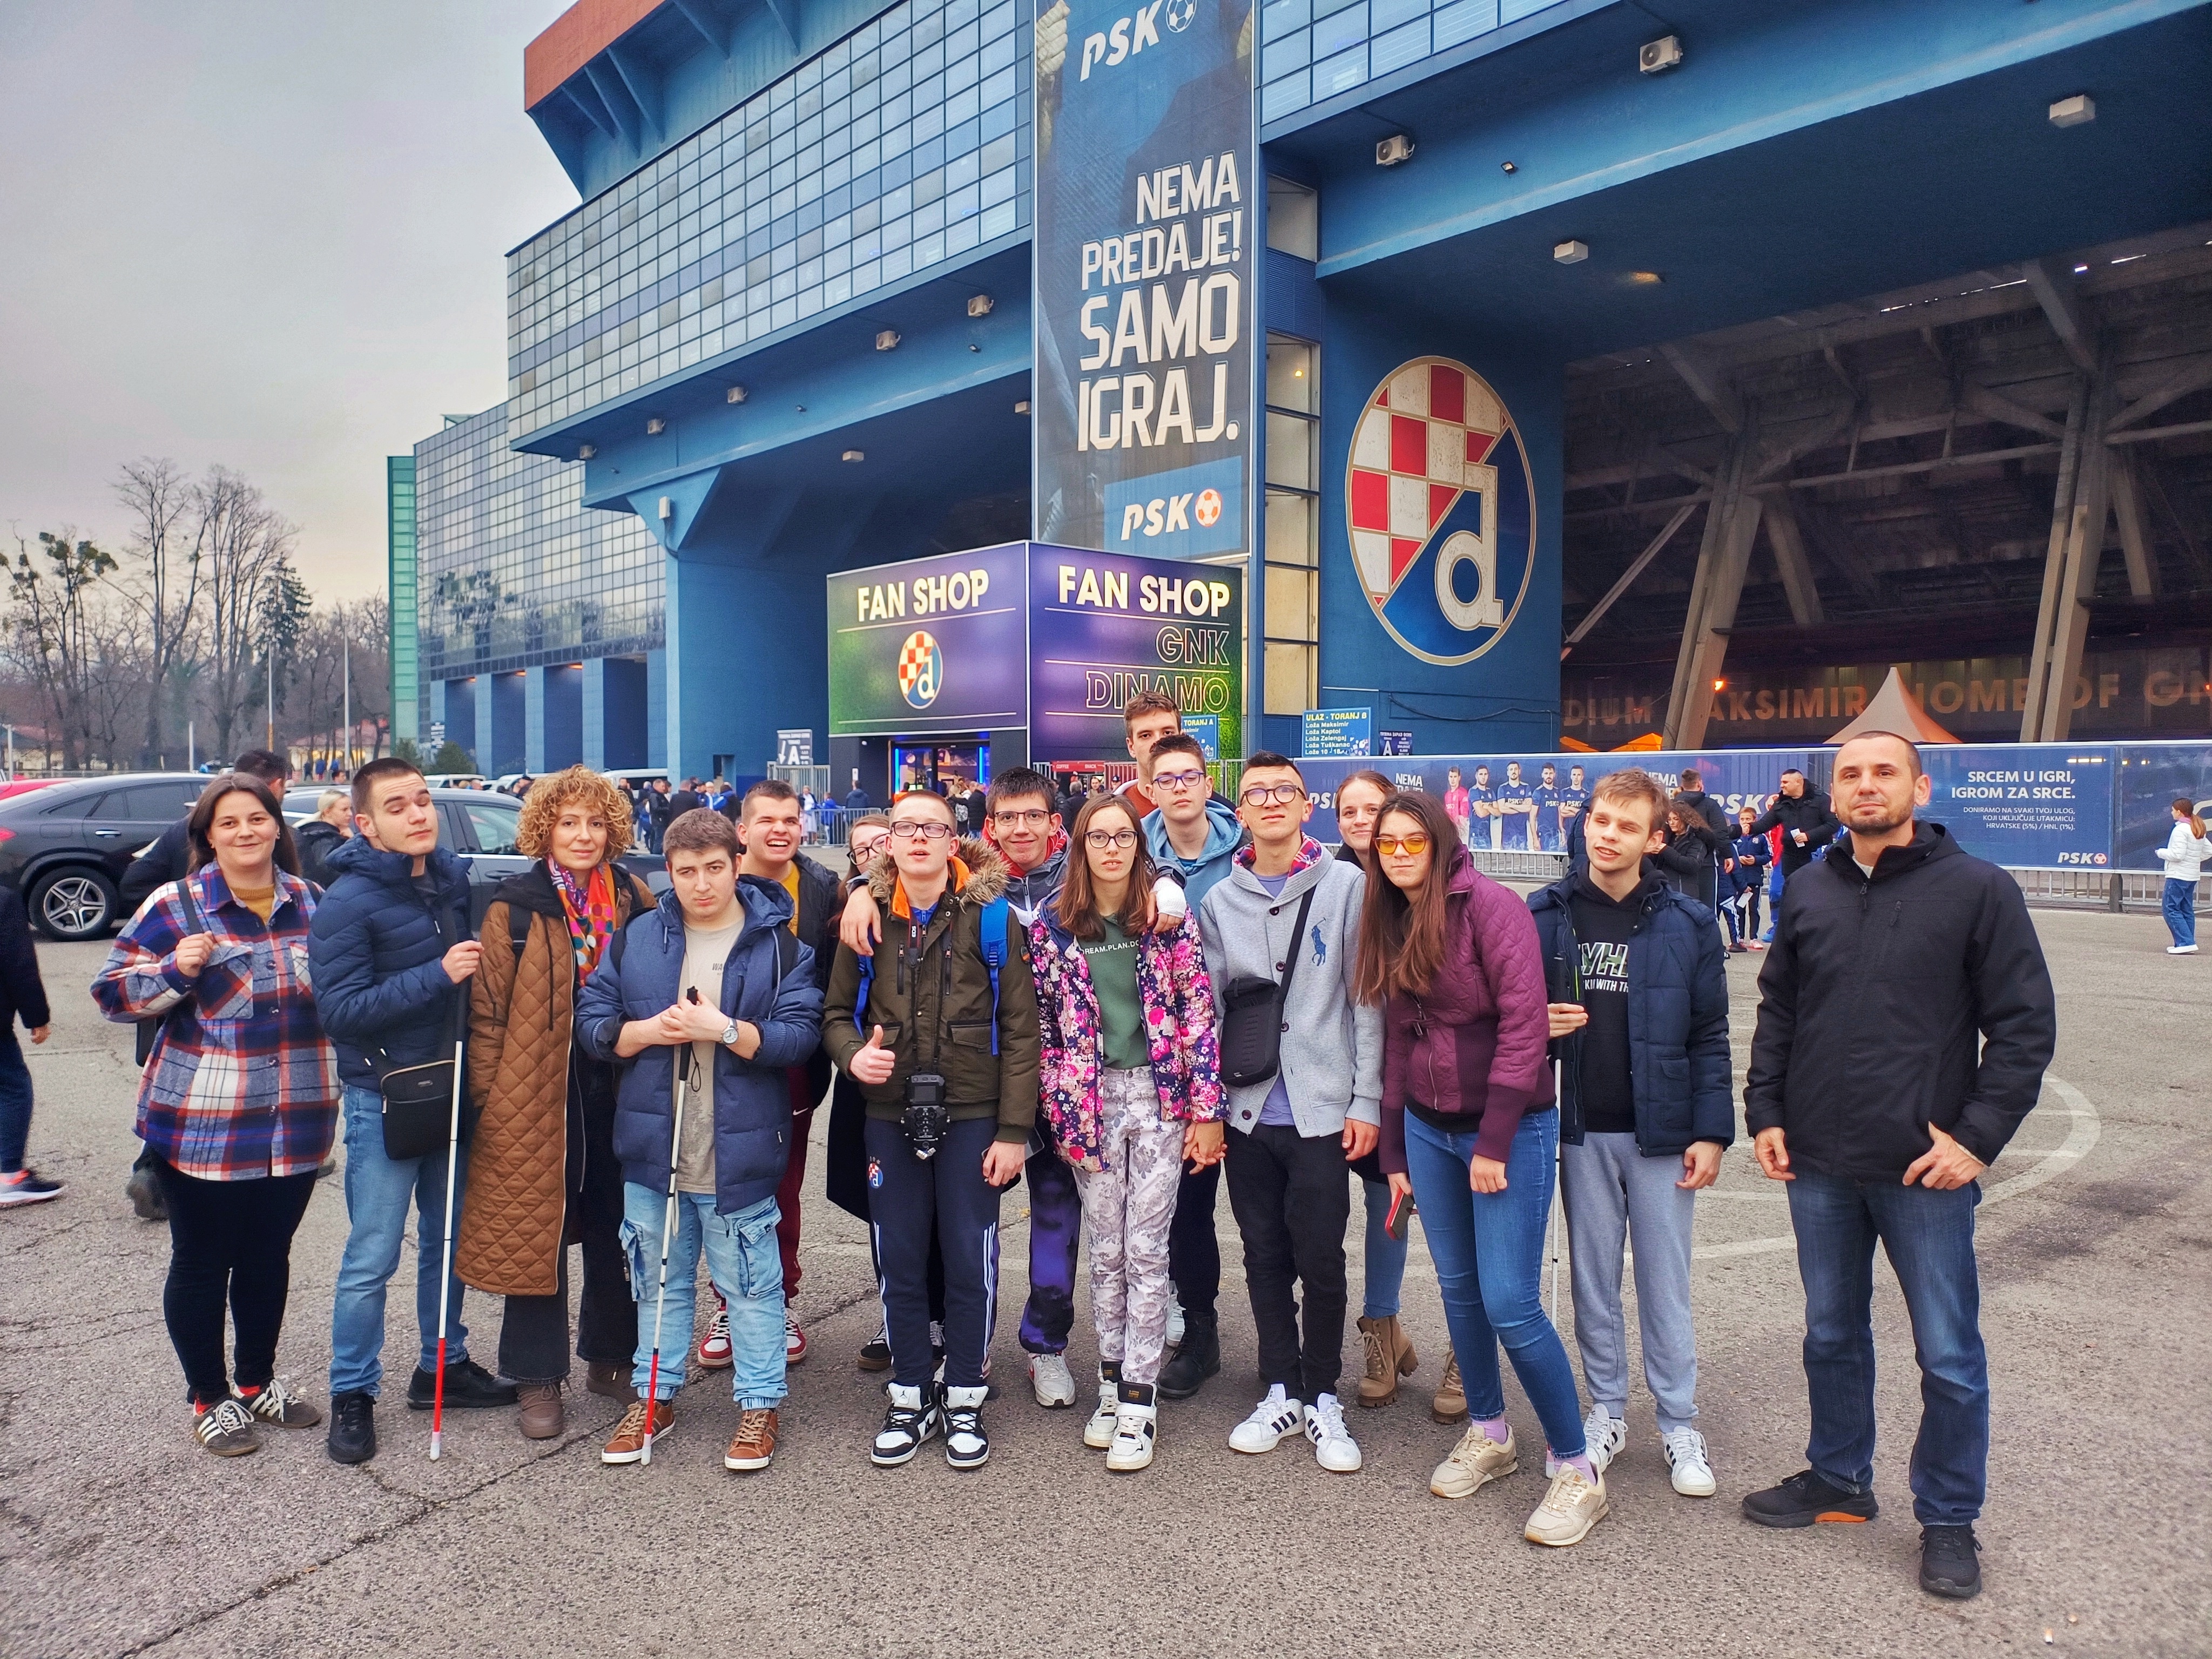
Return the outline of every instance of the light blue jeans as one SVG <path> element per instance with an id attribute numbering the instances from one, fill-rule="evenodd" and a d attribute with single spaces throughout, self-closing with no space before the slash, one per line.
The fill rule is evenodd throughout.
<path id="1" fill-rule="evenodd" d="M 435 1364 L 440 1297 L 439 1265 L 443 1252 L 447 1158 L 443 1151 L 414 1160 L 393 1161 L 384 1154 L 381 1097 L 375 1091 L 349 1085 L 343 1090 L 343 1130 L 346 1152 L 344 1188 L 350 1227 L 337 1273 L 332 1321 L 331 1395 L 360 1390 L 374 1398 L 379 1393 L 386 1328 L 386 1288 L 400 1263 L 410 1199 L 418 1212 L 416 1293 L 422 1370 Z M 450 1282 L 447 1364 L 456 1366 L 467 1359 L 467 1330 L 462 1321 L 463 1287 L 457 1275 Z M 466 1149 L 463 1150 L 454 1186 L 457 1202 L 466 1178 Z"/>
<path id="2" fill-rule="evenodd" d="M 781 1259 L 775 1231 L 781 1214 L 774 1196 L 728 1215 L 718 1214 L 713 1193 L 678 1193 L 676 1231 L 668 1256 L 665 1310 L 659 1331 L 659 1400 L 672 1400 L 683 1385 L 692 1348 L 698 1267 L 702 1253 L 714 1285 L 726 1303 L 732 1358 L 732 1395 L 740 1409 L 775 1408 L 785 1398 L 787 1363 Z M 625 1182 L 622 1240 L 639 1310 L 639 1335 L 631 1382 L 642 1396 L 651 1376 L 666 1194 L 634 1182 Z"/>
<path id="3" fill-rule="evenodd" d="M 1363 1181 L 1366 1221 L 1364 1261 L 1364 1317 L 1374 1321 L 1398 1315 L 1411 1241 L 1392 1238 L 1387 1226 L 1391 1192 L 1386 1182 Z"/>

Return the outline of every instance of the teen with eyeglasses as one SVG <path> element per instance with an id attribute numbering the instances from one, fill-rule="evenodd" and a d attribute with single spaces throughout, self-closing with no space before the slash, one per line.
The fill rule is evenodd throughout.
<path id="1" fill-rule="evenodd" d="M 1209 1169 L 1222 1158 L 1221 1097 L 1212 996 L 1197 932 L 1185 919 L 1170 929 L 1154 925 L 1151 862 L 1130 804 L 1111 796 L 1090 803 L 1079 816 L 1066 880 L 1030 929 L 1040 1006 L 1041 1119 L 1049 1121 L 1060 1158 L 1073 1170 L 1092 1240 L 1091 1294 L 1100 1346 L 1099 1402 L 1084 1433 L 1085 1444 L 1106 1450 L 1109 1470 L 1130 1473 L 1151 1463 L 1157 1434 L 1156 1389 L 1170 1312 L 1169 1239 L 1184 1162 Z"/>

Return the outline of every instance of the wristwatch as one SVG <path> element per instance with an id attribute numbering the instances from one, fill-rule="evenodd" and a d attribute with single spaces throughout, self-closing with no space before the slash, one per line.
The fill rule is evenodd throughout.
<path id="1" fill-rule="evenodd" d="M 733 1048 L 738 1039 L 739 1033 L 737 1024 L 733 1020 L 726 1024 L 719 1041 L 722 1046 Z"/>

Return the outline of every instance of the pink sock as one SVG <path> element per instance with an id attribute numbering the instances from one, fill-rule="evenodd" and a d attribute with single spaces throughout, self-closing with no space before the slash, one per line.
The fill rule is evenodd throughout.
<path id="1" fill-rule="evenodd" d="M 1492 1419 L 1480 1419 L 1478 1423 L 1486 1438 L 1492 1442 L 1502 1444 L 1509 1439 L 1510 1435 L 1510 1425 L 1505 1418 L 1502 1416 Z"/>
<path id="2" fill-rule="evenodd" d="M 1590 1484 L 1595 1485 L 1598 1478 L 1593 1461 L 1587 1452 L 1565 1458 L 1555 1458 L 1555 1462 L 1563 1467 L 1571 1466 L 1576 1468 Z"/>

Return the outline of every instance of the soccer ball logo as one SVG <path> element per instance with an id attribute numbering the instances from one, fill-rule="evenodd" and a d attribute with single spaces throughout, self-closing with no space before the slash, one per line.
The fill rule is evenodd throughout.
<path id="1" fill-rule="evenodd" d="M 1399 367 L 1376 389 L 1355 429 L 1346 479 L 1349 541 L 1362 587 L 1381 624 L 1402 647 L 1424 661 L 1447 665 L 1471 661 L 1495 645 L 1512 623 L 1532 575 L 1534 525 L 1533 478 L 1517 430 L 1495 391 L 1474 371 L 1452 360 L 1421 357 Z"/>
<path id="2" fill-rule="evenodd" d="M 944 655 L 938 641 L 927 631 L 917 630 L 905 638 L 897 661 L 897 681 L 903 698 L 915 708 L 927 708 L 935 698 L 943 686 Z"/>
<path id="3" fill-rule="evenodd" d="M 1170 31 L 1180 33 L 1187 29 L 1195 17 L 1195 0 L 1169 0 L 1165 10 L 1165 20 Z"/>
<path id="4" fill-rule="evenodd" d="M 1223 506 L 1222 498 L 1216 489 L 1209 488 L 1202 491 L 1198 496 L 1194 507 L 1194 515 L 1198 525 L 1203 527 L 1211 527 L 1219 520 Z"/>

